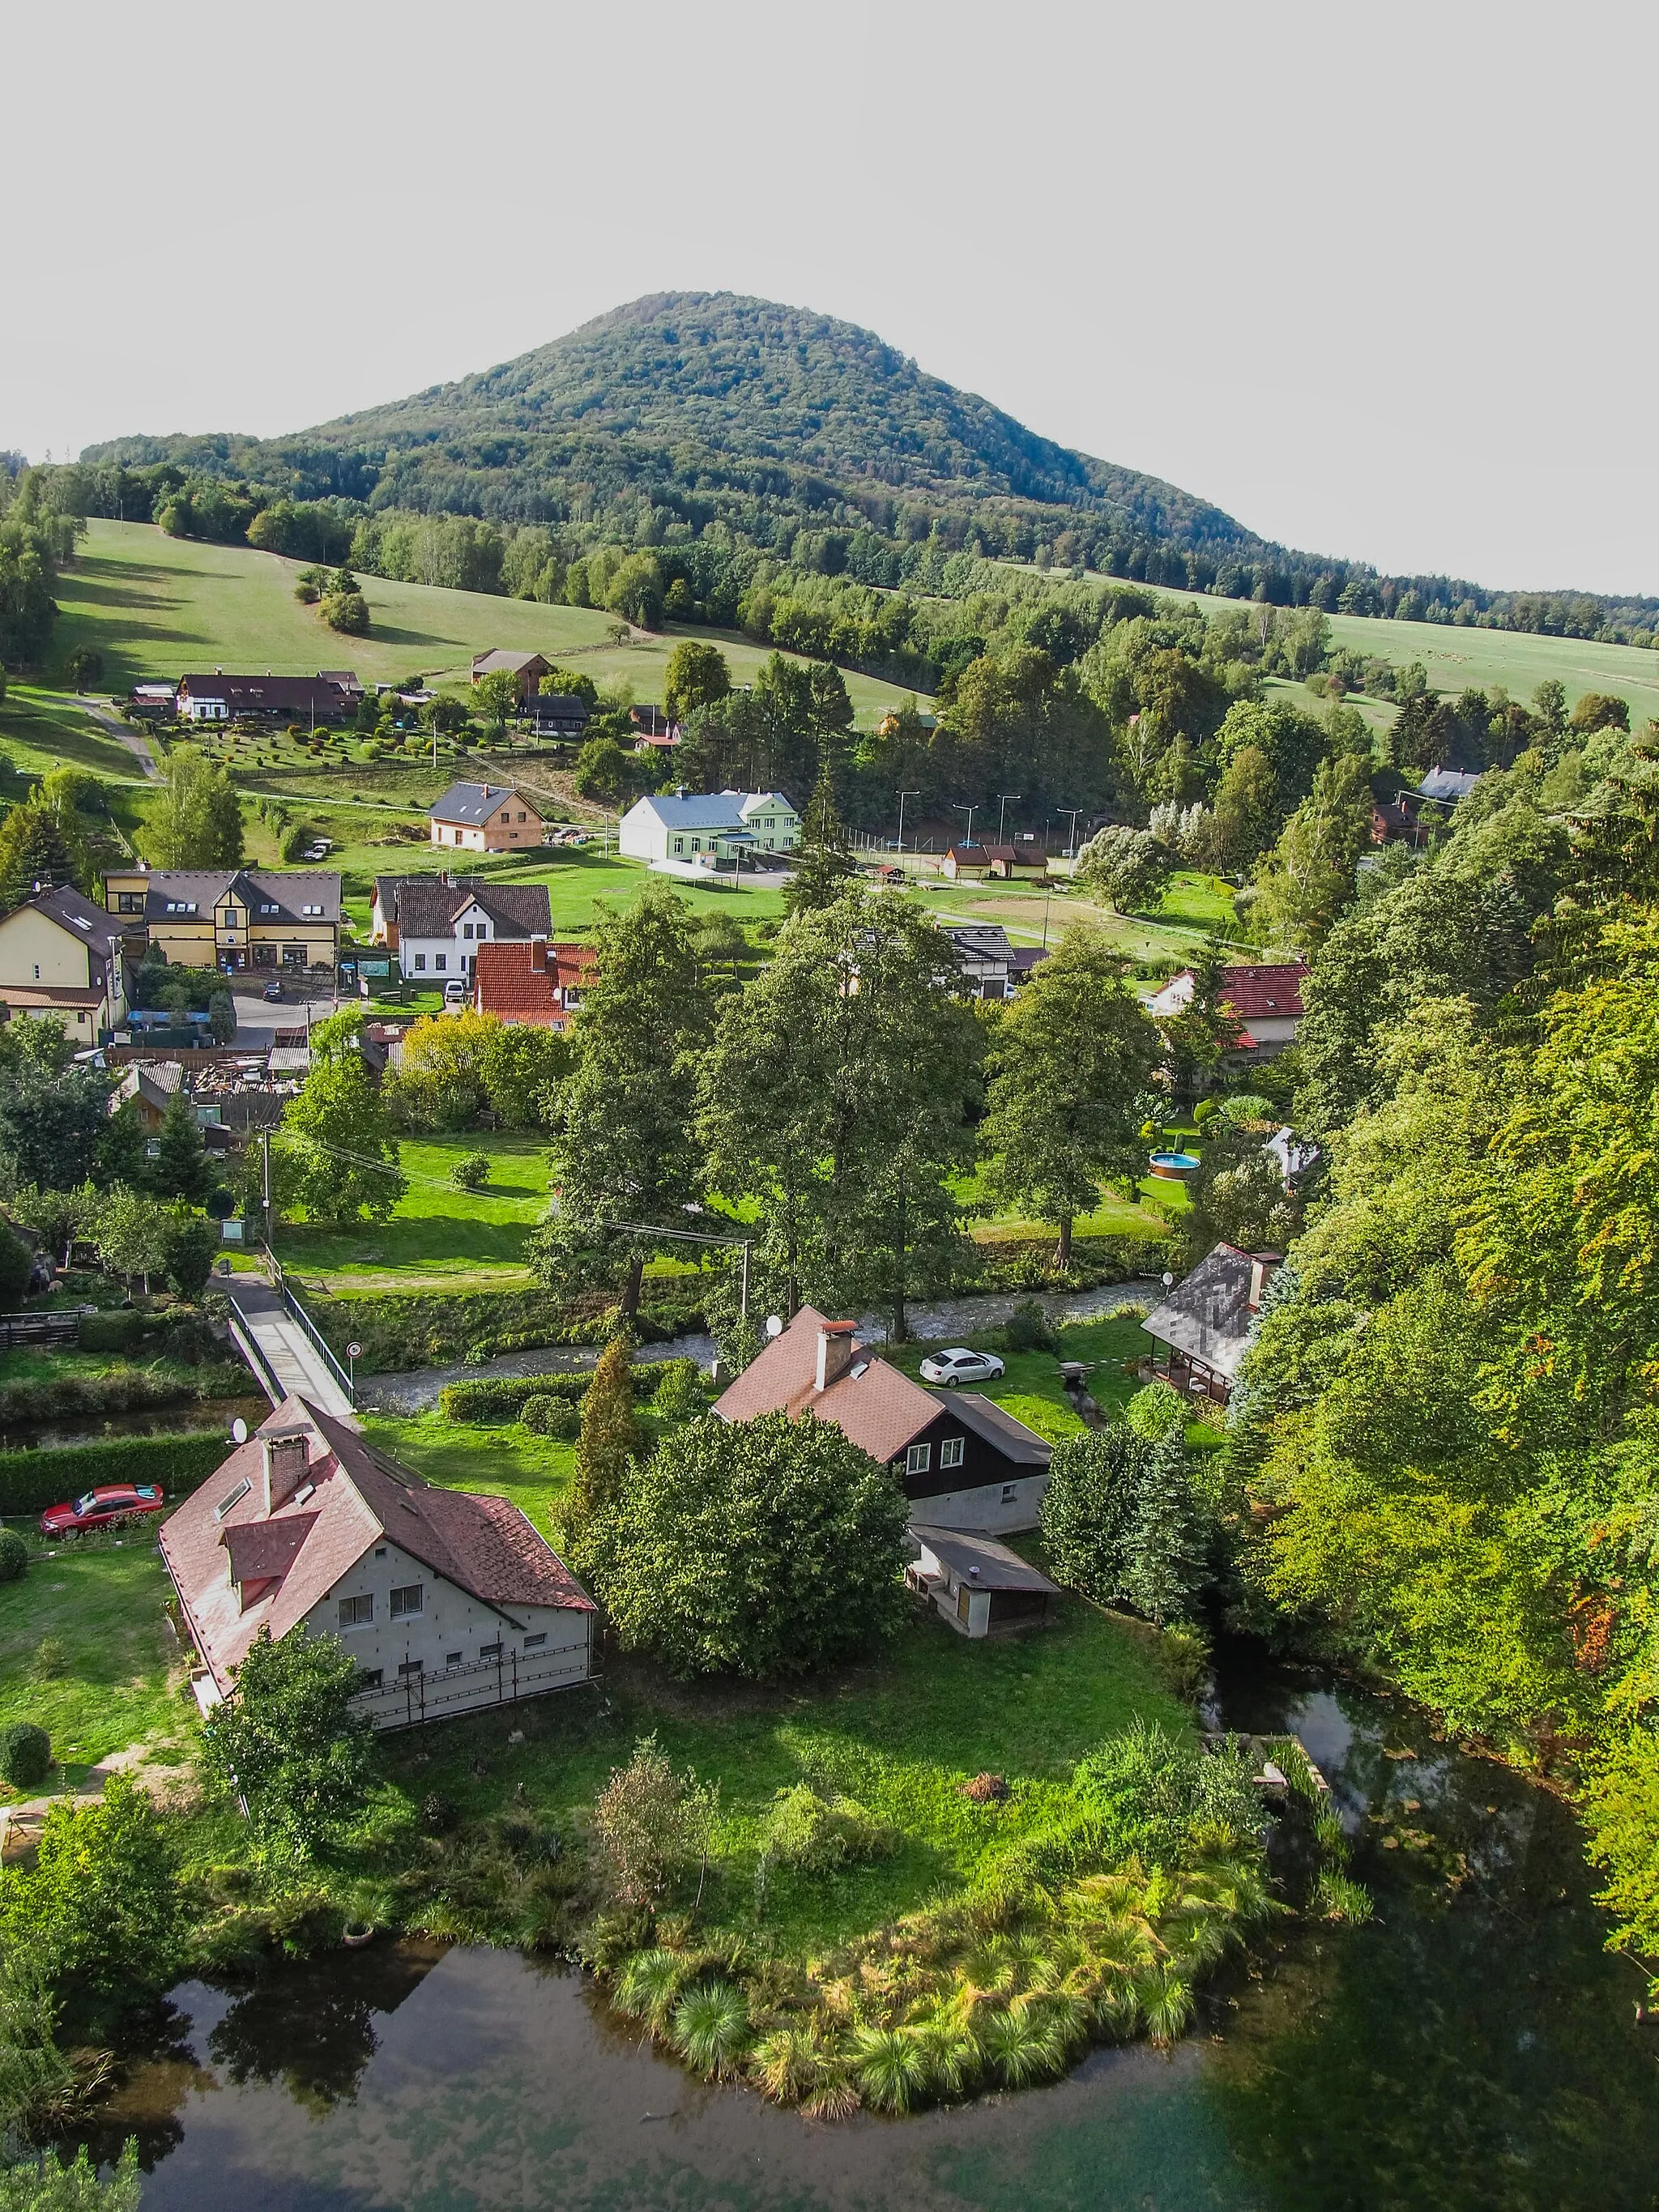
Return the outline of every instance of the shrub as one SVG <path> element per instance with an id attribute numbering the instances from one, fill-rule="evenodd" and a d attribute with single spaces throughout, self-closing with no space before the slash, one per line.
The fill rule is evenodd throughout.
<path id="1" fill-rule="evenodd" d="M 475 1152 L 457 1161 L 451 1170 L 451 1180 L 458 1188 L 470 1191 L 482 1190 L 489 1184 L 492 1162 L 487 1153 Z"/>
<path id="2" fill-rule="evenodd" d="M 1135 1394 L 1125 1409 L 1124 1420 L 1137 1435 L 1152 1443 L 1159 1442 L 1178 1426 L 1184 1426 L 1188 1412 L 1187 1401 L 1169 1382 L 1158 1379 Z"/>
<path id="3" fill-rule="evenodd" d="M 897 1845 L 897 1833 L 853 1799 L 839 1796 L 826 1800 L 805 1783 L 777 1794 L 766 1832 L 763 1850 L 775 1863 L 809 1876 L 824 1875 L 890 1852 Z"/>
<path id="4" fill-rule="evenodd" d="M 20 1534 L 15 1529 L 0 1529 L 0 1584 L 21 1579 L 27 1571 L 30 1556 L 27 1546 Z"/>
<path id="5" fill-rule="evenodd" d="M 33 1723 L 17 1722 L 0 1730 L 0 1775 L 15 1788 L 33 1788 L 45 1779 L 52 1763 L 51 1744 L 46 1731 Z"/>
<path id="6" fill-rule="evenodd" d="M 653 1395 L 653 1412 L 663 1420 L 676 1425 L 694 1419 L 707 1412 L 708 1402 L 700 1372 L 694 1360 L 680 1359 L 661 1364 L 659 1380 Z"/>
<path id="7" fill-rule="evenodd" d="M 520 1410 L 520 1424 L 531 1432 L 563 1441 L 574 1441 L 580 1430 L 580 1414 L 575 1406 L 550 1393 L 537 1393 L 525 1399 Z"/>
<path id="8" fill-rule="evenodd" d="M 205 1730 L 204 1765 L 221 1784 L 246 1800 L 254 1827 L 266 1840 L 302 1859 L 359 1808 L 369 1755 L 370 1730 L 349 1706 L 357 1685 L 357 1665 L 337 1638 L 296 1630 L 274 1643 L 268 1627 L 262 1629 L 236 1672 L 236 1695 L 216 1708 Z"/>
<path id="9" fill-rule="evenodd" d="M 707 1856 L 716 1795 L 699 1784 L 694 1771 L 676 1775 L 653 1735 L 638 1742 L 627 1768 L 615 1769 L 594 1805 L 592 1826 L 609 1889 L 617 1903 L 634 1911 L 651 1905 L 693 1863 Z"/>
<path id="10" fill-rule="evenodd" d="M 1013 1353 L 1053 1349 L 1054 1341 L 1053 1334 L 1041 1307 L 1034 1299 L 1017 1305 L 1005 1327 L 1004 1336 L 1006 1349 Z"/>
<path id="11" fill-rule="evenodd" d="M 706 1416 L 668 1433 L 648 1460 L 630 1462 L 612 1504 L 599 1498 L 587 1536 L 592 1570 L 624 1647 L 649 1649 L 679 1676 L 727 1672 L 763 1678 L 808 1670 L 850 1656 L 894 1632 L 905 1616 L 902 1576 L 906 1501 L 890 1474 L 836 1429 L 809 1414 L 794 1422 L 781 1412 L 735 1425 Z"/>

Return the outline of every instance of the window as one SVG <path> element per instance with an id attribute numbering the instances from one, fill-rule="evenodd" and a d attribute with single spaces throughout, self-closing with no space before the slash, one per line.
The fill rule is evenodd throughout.
<path id="1" fill-rule="evenodd" d="M 303 904 L 301 908 L 302 916 L 319 918 L 322 916 L 325 908 L 319 904 Z"/>
<path id="2" fill-rule="evenodd" d="M 423 1660 L 417 1658 L 400 1663 L 398 1670 L 399 1680 L 404 1680 L 423 1674 Z"/>
<path id="3" fill-rule="evenodd" d="M 434 967 L 436 970 L 441 972 L 447 969 L 447 954 L 440 953 L 434 956 Z"/>
<path id="4" fill-rule="evenodd" d="M 961 1467 L 963 1462 L 965 1440 L 960 1437 L 943 1438 L 940 1445 L 939 1463 L 941 1469 Z"/>
<path id="5" fill-rule="evenodd" d="M 276 915 L 279 911 L 279 906 L 273 901 L 261 903 L 258 910 L 261 915 L 268 916 Z"/>
<path id="6" fill-rule="evenodd" d="M 425 969 L 427 963 L 426 955 L 418 952 L 414 957 L 414 966 L 416 971 L 422 971 Z"/>
<path id="7" fill-rule="evenodd" d="M 499 1639 L 494 1642 L 482 1645 L 480 1649 L 480 1660 L 500 1660 L 502 1656 L 503 1645 Z"/>
<path id="8" fill-rule="evenodd" d="M 423 1584 L 417 1583 L 393 1588 L 390 1594 L 390 1615 L 394 1620 L 418 1615 L 423 1611 Z"/>
<path id="9" fill-rule="evenodd" d="M 684 851 L 684 839 L 681 837 L 675 837 L 673 843 L 674 853 L 678 856 L 683 855 Z"/>
<path id="10" fill-rule="evenodd" d="M 450 1651 L 445 1655 L 445 1666 L 450 1668 L 462 1665 L 464 1655 L 460 1650 Z"/>
<path id="11" fill-rule="evenodd" d="M 375 1547 L 374 1556 L 377 1559 L 387 1556 L 387 1546 L 382 1545 Z"/>
<path id="12" fill-rule="evenodd" d="M 517 815 L 517 820 L 521 823 L 526 821 L 526 814 L 525 811 L 520 810 Z"/>
<path id="13" fill-rule="evenodd" d="M 1006 1505 L 1015 1503 L 1017 1486 L 1012 1482 L 1002 1485 L 1001 1503 Z"/>
<path id="14" fill-rule="evenodd" d="M 123 915 L 142 915 L 144 909 L 144 900 L 143 893 L 124 892 L 118 893 L 117 911 Z"/>
<path id="15" fill-rule="evenodd" d="M 548 1636 L 544 1631 L 525 1636 L 523 1639 L 523 1648 L 526 1651 L 545 1646 Z"/>
<path id="16" fill-rule="evenodd" d="M 383 1670 L 379 1668 L 360 1670 L 356 1686 L 358 1692 L 380 1690 L 383 1685 Z"/>
<path id="17" fill-rule="evenodd" d="M 241 1499 L 249 1494 L 252 1486 L 250 1480 L 243 1479 L 220 1501 L 215 1510 L 215 1520 L 222 1520 Z"/>
<path id="18" fill-rule="evenodd" d="M 931 1444 L 925 1443 L 909 1445 L 906 1457 L 906 1475 L 917 1475 L 928 1472 L 931 1462 Z"/>
<path id="19" fill-rule="evenodd" d="M 374 1617 L 374 1599 L 372 1594 L 343 1598 L 338 1602 L 338 1626 L 343 1631 L 370 1624 Z"/>
<path id="20" fill-rule="evenodd" d="M 461 933 L 462 938 L 466 940 L 471 940 L 473 937 L 473 924 L 465 922 L 462 926 Z"/>

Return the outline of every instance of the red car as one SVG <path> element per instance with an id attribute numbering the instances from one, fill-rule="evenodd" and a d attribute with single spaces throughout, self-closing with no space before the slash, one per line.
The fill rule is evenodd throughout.
<path id="1" fill-rule="evenodd" d="M 164 1509 L 164 1493 L 159 1486 L 144 1485 L 112 1485 L 97 1486 L 71 1504 L 58 1504 L 42 1512 L 40 1526 L 43 1535 L 53 1539 L 66 1539 L 90 1530 L 130 1525 Z"/>

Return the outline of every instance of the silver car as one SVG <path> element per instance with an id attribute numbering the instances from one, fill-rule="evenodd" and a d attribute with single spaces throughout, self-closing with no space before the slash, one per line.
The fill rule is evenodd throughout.
<path id="1" fill-rule="evenodd" d="M 964 1382 L 978 1382 L 1002 1377 L 1006 1371 L 1004 1360 L 993 1354 L 957 1346 L 927 1356 L 921 1363 L 921 1373 L 925 1381 L 952 1388 Z"/>

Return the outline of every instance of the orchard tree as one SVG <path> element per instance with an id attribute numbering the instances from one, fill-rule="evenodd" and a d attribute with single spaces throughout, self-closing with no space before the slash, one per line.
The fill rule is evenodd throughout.
<path id="1" fill-rule="evenodd" d="M 645 1261 L 659 1250 L 674 1251 L 674 1242 L 654 1232 L 684 1226 L 685 1211 L 702 1196 L 702 1163 L 690 1128 L 696 1075 L 709 1030 L 709 1007 L 692 909 L 665 885 L 653 881 L 626 913 L 604 915 L 594 932 L 596 962 L 570 1033 L 574 1066 L 556 1092 L 550 1181 L 555 1195 L 553 1212 L 531 1241 L 530 1264 L 550 1286 L 579 1279 L 596 1264 L 622 1274 L 621 1318 L 627 1322 L 637 1310 Z"/>
<path id="2" fill-rule="evenodd" d="M 1144 1166 L 1145 1149 L 1138 1133 L 1145 1115 L 1143 1099 L 1161 1054 L 1158 1030 L 1124 979 L 1124 963 L 1097 931 L 1077 928 L 1033 972 L 995 1033 L 981 1146 L 988 1157 L 986 1182 L 991 1196 L 1059 1225 L 1056 1267 L 1069 1264 L 1073 1218 L 1097 1207 L 1103 1182 L 1134 1182 Z"/>
<path id="3" fill-rule="evenodd" d="M 894 1633 L 904 1616 L 902 1572 L 906 1500 L 889 1474 L 830 1423 L 772 1412 L 743 1423 L 726 1423 L 710 1415 L 668 1433 L 648 1460 L 633 1464 L 620 1497 L 596 1529 L 596 1583 L 625 1648 L 648 1650 L 678 1676 L 720 1674 L 773 1680 L 849 1659 Z"/>

